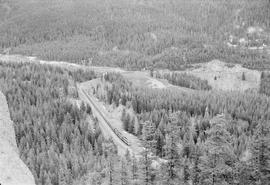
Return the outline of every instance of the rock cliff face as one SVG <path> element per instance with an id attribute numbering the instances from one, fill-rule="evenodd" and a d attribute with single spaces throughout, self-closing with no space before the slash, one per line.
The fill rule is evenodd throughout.
<path id="1" fill-rule="evenodd" d="M 20 158 L 15 138 L 15 133 L 12 120 L 11 122 L 8 106 L 4 95 L 0 91 L 0 185 L 35 185 L 35 181 L 33 176 L 28 168 Z"/>

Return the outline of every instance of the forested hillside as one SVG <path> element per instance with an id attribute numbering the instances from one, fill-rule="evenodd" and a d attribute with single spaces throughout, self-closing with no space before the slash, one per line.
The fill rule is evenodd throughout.
<path id="1" fill-rule="evenodd" d="M 83 104 L 79 107 L 70 100 L 78 95 L 73 82 L 90 80 L 96 76 L 93 72 L 71 71 L 53 67 L 31 64 L 1 64 L 0 73 L 1 89 L 6 95 L 12 119 L 15 125 L 16 138 L 22 160 L 28 165 L 34 176 L 37 184 L 47 185 L 72 184 L 143 184 L 181 184 L 185 185 L 191 182 L 198 185 L 236 183 L 242 185 L 260 183 L 265 184 L 269 183 L 268 171 L 263 170 L 269 168 L 269 134 L 270 100 L 267 96 L 248 92 L 244 93 L 234 92 L 227 93 L 211 91 L 191 94 L 181 93 L 175 90 L 155 90 L 147 88 L 133 87 L 132 83 L 124 79 L 120 74 L 109 73 L 103 77 L 110 85 L 103 88 L 107 92 L 104 100 L 108 103 L 118 105 L 131 106 L 139 120 L 140 126 L 138 130 L 125 129 L 138 137 L 143 141 L 145 149 L 139 159 L 128 154 L 123 158 L 118 157 L 116 149 L 112 142 L 104 140 L 96 121 L 92 115 L 91 108 Z M 121 118 L 127 128 L 132 128 L 133 121 L 126 115 Z M 90 123 L 96 125 L 94 131 L 88 128 Z M 155 164 L 158 156 L 163 161 Z M 100 92 L 96 88 L 96 93 Z"/>
<path id="2" fill-rule="evenodd" d="M 268 33 L 270 16 L 268 0 L 260 0 L 256 1 L 248 0 L 229 0 L 225 1 L 219 0 L 215 1 L 209 0 L 204 1 L 198 0 L 174 0 L 170 1 L 154 0 L 128 0 L 107 0 L 103 2 L 96 0 L 27 0 L 23 1 L 15 0 L 1 0 L 0 5 L 1 15 L 0 38 L 0 47 L 3 51 L 10 47 L 12 53 L 38 56 L 44 59 L 55 60 L 60 60 L 97 65 L 117 66 L 131 69 L 154 68 L 166 68 L 176 70 L 182 69 L 194 63 L 207 62 L 214 59 L 218 59 L 233 63 L 239 63 L 251 68 L 269 68 L 269 57 L 267 49 L 261 50 L 252 50 L 247 47 L 227 47 L 231 36 L 246 40 L 252 43 L 259 39 L 262 46 L 269 45 Z M 265 33 L 259 35 L 260 37 L 248 34 L 247 28 L 259 26 Z"/>
<path id="3" fill-rule="evenodd" d="M 4 62 L 0 62 L 0 90 L 5 95 L 9 108 L 10 116 L 14 124 L 16 139 L 21 159 L 31 171 L 37 185 L 270 185 L 270 15 L 270 0 L 107 0 L 0 0 L 0 54 Z M 117 150 L 119 143 L 134 149 L 131 145 L 135 143 L 144 151 L 139 154 L 132 154 L 127 151 L 125 156 L 119 154 Z M 77 88 L 91 97 L 79 99 Z M 124 142 L 115 142 L 110 136 L 120 137 Z M 107 129 L 98 121 L 102 118 Z M 68 61 L 83 65 L 69 65 Z M 93 99 L 96 103 L 88 103 Z M 104 66 L 121 67 L 110 68 Z"/>
<path id="4" fill-rule="evenodd" d="M 103 88 L 107 91 L 104 101 L 117 105 L 120 101 L 123 105 L 131 105 L 132 109 L 137 113 L 141 126 L 137 132 L 131 132 L 145 141 L 145 145 L 149 150 L 167 161 L 164 165 L 164 178 L 168 180 L 169 184 L 179 184 L 179 182 L 186 184 L 191 181 L 195 184 L 255 184 L 259 183 L 266 184 L 269 182 L 269 172 L 264 170 L 269 168 L 269 154 L 270 150 L 269 146 L 270 110 L 269 111 L 270 99 L 266 96 L 250 92 L 243 93 L 237 92 L 222 92 L 208 91 L 190 94 L 182 93 L 176 90 L 156 90 L 134 87 L 120 75 L 111 73 L 104 77 L 106 81 L 111 83 L 111 85 Z M 123 114 L 122 120 L 125 128 L 134 128 L 134 122 L 128 118 L 127 114 Z"/>
<path id="5" fill-rule="evenodd" d="M 37 185 L 80 185 L 89 184 L 93 185 L 108 184 L 118 185 L 123 184 L 134 184 L 161 182 L 159 177 L 160 169 L 151 168 L 151 158 L 147 149 L 143 154 L 143 157 L 139 159 L 127 153 L 126 158 L 120 158 L 117 154 L 116 148 L 112 141 L 104 140 L 98 125 L 97 119 L 93 117 L 91 108 L 83 103 L 78 106 L 75 102 L 77 95 L 77 91 L 74 82 L 86 81 L 96 77 L 92 71 L 69 71 L 65 69 L 43 65 L 31 64 L 12 64 L 0 63 L 0 89 L 6 96 L 9 107 L 11 118 L 14 123 L 16 138 L 21 158 L 31 171 L 35 179 Z"/>
<path id="6" fill-rule="evenodd" d="M 1 90 L 6 94 L 12 121 L 13 119 L 16 135 L 16 139 L 22 160 L 27 164 L 35 178 L 37 184 L 69 184 L 74 180 L 85 174 L 91 169 L 94 162 L 94 157 L 101 148 L 101 142 L 102 138 L 99 132 L 95 133 L 91 133 L 88 129 L 88 124 L 86 120 L 87 115 L 92 113 L 84 109 L 79 109 L 67 101 L 67 96 L 70 94 L 69 89 L 69 79 L 77 74 L 49 67 L 44 67 L 36 65 L 9 65 L 1 64 L 0 69 Z M 84 79 L 90 79 L 94 77 L 93 73 L 86 74 L 80 73 L 80 77 Z"/>

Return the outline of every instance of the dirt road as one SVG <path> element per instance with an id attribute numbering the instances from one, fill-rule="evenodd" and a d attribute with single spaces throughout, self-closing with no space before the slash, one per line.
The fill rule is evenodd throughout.
<path id="1" fill-rule="evenodd" d="M 49 61 L 41 60 L 35 57 L 18 55 L 6 55 L 0 54 L 0 61 L 6 62 L 9 63 L 13 62 L 14 63 L 30 63 L 41 64 L 52 65 L 58 67 L 60 67 L 73 70 L 75 69 L 92 70 L 96 72 L 102 73 L 107 72 L 125 72 L 125 70 L 119 68 L 109 67 L 90 66 L 81 65 L 63 61 Z"/>

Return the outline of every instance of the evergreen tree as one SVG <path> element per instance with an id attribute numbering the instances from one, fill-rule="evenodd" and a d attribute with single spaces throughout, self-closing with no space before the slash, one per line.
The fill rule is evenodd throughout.
<path id="1" fill-rule="evenodd" d="M 151 162 L 149 149 L 146 148 L 142 153 L 141 152 L 142 158 L 140 160 L 140 173 L 141 171 L 139 179 L 141 185 L 152 185 L 153 181 L 152 183 L 151 177 L 152 173 L 151 175 L 152 170 L 151 167 Z"/>
<path id="2" fill-rule="evenodd" d="M 245 73 L 243 71 L 242 76 L 242 81 L 245 81 L 246 79 Z"/>
<path id="3" fill-rule="evenodd" d="M 121 120 L 123 124 L 123 127 L 125 131 L 129 131 L 130 127 L 130 116 L 126 111 L 126 109 L 123 109 L 121 117 Z"/>
<path id="4" fill-rule="evenodd" d="M 193 158 L 194 160 L 193 168 L 192 169 L 191 178 L 194 185 L 199 185 L 200 181 L 200 175 L 201 171 L 199 167 L 200 165 L 200 153 L 199 148 L 200 147 L 196 146 Z"/>
<path id="5" fill-rule="evenodd" d="M 137 184 L 138 178 L 138 167 L 139 169 L 137 162 L 137 158 L 136 160 L 135 155 L 133 155 L 131 161 L 131 166 L 130 164 L 131 170 L 131 180 L 132 184 L 137 185 L 138 183 Z"/>
<path id="6" fill-rule="evenodd" d="M 233 149 L 231 145 L 230 136 L 225 128 L 226 120 L 221 118 L 215 118 L 212 122 L 211 128 L 208 132 L 208 137 L 205 143 L 205 152 L 201 159 L 201 164 L 200 168 L 201 172 L 201 184 L 207 184 L 217 185 L 229 182 L 232 171 L 232 166 L 234 159 Z"/>
<path id="7" fill-rule="evenodd" d="M 178 121 L 176 116 L 174 115 L 173 114 L 170 118 L 170 121 L 167 126 L 166 130 L 167 136 L 166 135 L 165 153 L 165 157 L 167 161 L 165 165 L 165 181 L 167 181 L 169 185 L 172 185 L 180 181 L 180 175 L 179 173 L 181 166 L 180 156 L 178 150 L 177 152 L 177 148 L 178 148 L 176 144 L 177 140 L 176 141 L 176 136 L 178 132 L 177 121 Z"/>
<path id="8" fill-rule="evenodd" d="M 190 179 L 190 175 L 191 173 L 189 167 L 190 169 L 190 164 L 187 158 L 185 158 L 183 162 L 183 181 L 185 184 L 189 184 L 188 183 Z"/>
<path id="9" fill-rule="evenodd" d="M 130 125 L 131 124 L 130 120 L 130 116 L 131 115 L 127 114 L 125 119 L 124 122 L 124 130 L 129 131 Z"/>
<path id="10" fill-rule="evenodd" d="M 254 179 L 256 179 L 257 183 L 258 184 L 262 185 L 266 184 L 270 182 L 270 124 L 269 122 L 261 121 L 258 125 L 256 129 L 255 140 L 253 143 L 252 154 L 252 168 L 254 173 L 253 174 Z"/>
<path id="11" fill-rule="evenodd" d="M 128 185 L 129 183 L 128 175 L 127 170 L 126 164 L 123 158 L 121 161 L 121 180 L 120 178 L 121 183 L 119 184 L 124 185 Z"/>
<path id="12" fill-rule="evenodd" d="M 114 177 L 113 179 L 114 173 L 114 162 L 112 158 L 110 158 L 108 162 L 109 167 L 108 165 L 109 180 L 109 185 L 114 185 Z"/>
<path id="13" fill-rule="evenodd" d="M 135 118 L 133 117 L 129 125 L 128 132 L 132 134 L 134 134 L 135 124 Z"/>
<path id="14" fill-rule="evenodd" d="M 164 154 L 163 149 L 163 148 L 165 144 L 164 137 L 162 133 L 159 129 L 158 127 L 155 132 L 154 140 L 156 141 L 155 155 L 158 156 L 163 157 Z"/>
<path id="15" fill-rule="evenodd" d="M 87 104 L 86 109 L 86 113 L 90 115 L 91 113 L 92 115 L 92 110 L 90 106 L 88 105 L 90 104 Z"/>
<path id="16" fill-rule="evenodd" d="M 143 128 L 143 139 L 147 148 L 151 150 L 156 148 L 156 140 L 154 139 L 155 137 L 155 126 L 153 122 L 148 121 L 144 123 Z"/>

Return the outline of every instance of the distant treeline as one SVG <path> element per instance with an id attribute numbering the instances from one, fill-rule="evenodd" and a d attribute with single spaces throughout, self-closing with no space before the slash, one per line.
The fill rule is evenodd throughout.
<path id="1" fill-rule="evenodd" d="M 219 59 L 229 63 L 241 63 L 247 67 L 259 69 L 270 68 L 269 57 L 266 51 L 259 52 L 242 48 L 229 48 L 226 44 L 230 32 L 234 32 L 232 23 L 239 8 L 244 7 L 239 16 L 250 26 L 256 23 L 269 28 L 269 15 L 267 1 L 261 0 L 254 2 L 245 0 L 211 1 L 205 1 L 193 0 L 188 2 L 183 0 L 168 2 L 154 1 L 153 8 L 134 3 L 109 1 L 103 4 L 96 0 L 82 0 L 71 3 L 71 1 L 38 1 L 34 3 L 15 0 L 14 5 L 9 16 L 0 25 L 0 49 L 11 48 L 10 53 L 17 53 L 37 56 L 49 60 L 63 60 L 72 62 L 96 65 L 115 66 L 131 69 L 156 68 L 165 68 L 173 70 L 179 70 L 185 68 L 191 64 Z"/>

